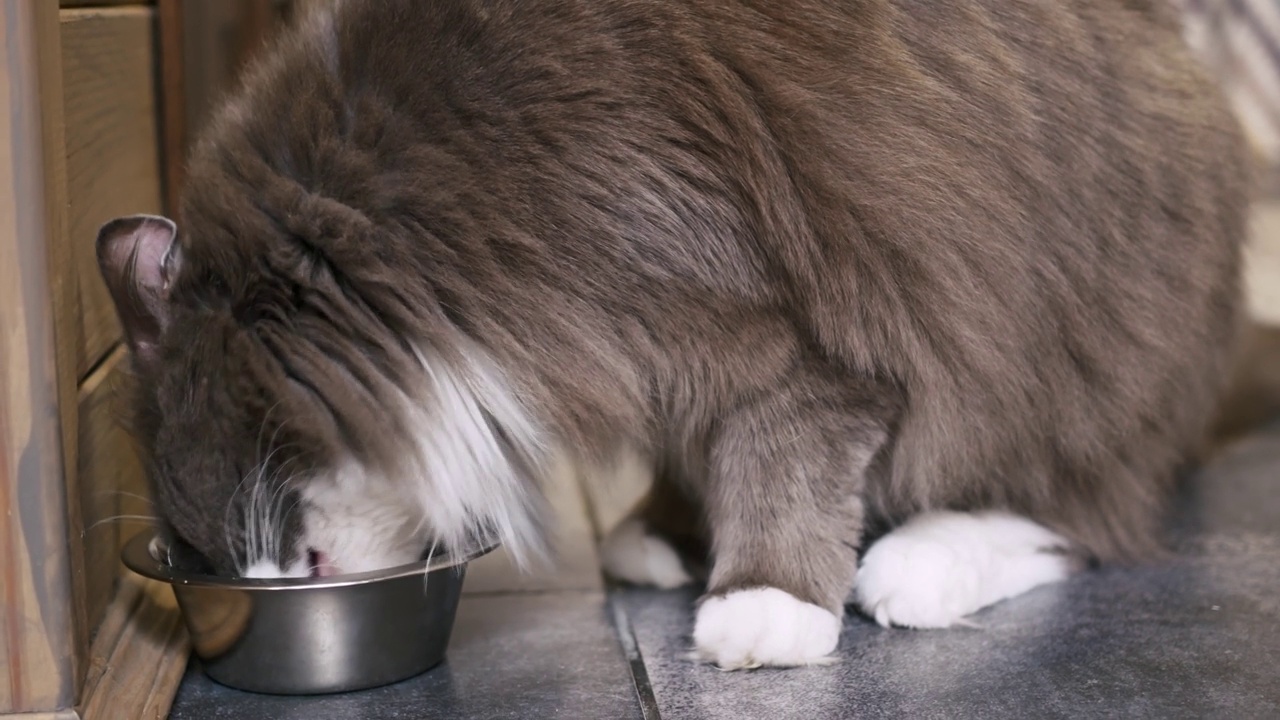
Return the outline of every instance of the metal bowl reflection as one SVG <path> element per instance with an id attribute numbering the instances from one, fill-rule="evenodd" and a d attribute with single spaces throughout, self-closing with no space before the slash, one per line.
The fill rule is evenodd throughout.
<path id="1" fill-rule="evenodd" d="M 219 577 L 181 572 L 153 556 L 154 530 L 145 531 L 131 539 L 121 554 L 126 566 L 140 575 L 172 585 L 195 652 L 208 675 L 217 682 L 237 689 L 274 694 L 319 694 L 367 689 L 393 683 L 425 672 L 444 660 L 468 563 L 492 551 L 492 547 L 465 557 L 436 557 L 432 561 L 362 574 L 318 578 L 267 580 Z"/>

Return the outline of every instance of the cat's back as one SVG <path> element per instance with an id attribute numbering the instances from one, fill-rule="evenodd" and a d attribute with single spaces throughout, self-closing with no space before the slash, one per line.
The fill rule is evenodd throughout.
<path id="1" fill-rule="evenodd" d="M 1184 47 L 1173 6 L 1164 0 L 1065 0 L 1057 3 L 983 0 L 343 0 L 331 25 L 330 62 L 355 122 L 377 127 L 375 99 L 419 123 L 393 132 L 403 141 L 447 145 L 461 136 L 489 176 L 548 170 L 533 160 L 546 151 L 595 156 L 590 170 L 614 173 L 619 187 L 650 180 L 631 171 L 646 156 L 675 175 L 700 162 L 714 194 L 730 186 L 755 186 L 734 210 L 752 216 L 752 205 L 806 203 L 799 211 L 815 216 L 812 228 L 770 227 L 768 213 L 747 220 L 792 249 L 810 233 L 856 235 L 847 228 L 822 228 L 852 207 L 866 230 L 893 235 L 905 249 L 937 248 L 934 238 L 942 231 L 998 230 L 1034 244 L 1066 232 L 1094 238 L 1122 232 L 1139 244 L 1147 234 L 1113 225 L 1145 202 L 1181 206 L 1179 212 L 1211 216 L 1243 197 L 1242 139 L 1221 95 Z M 1009 254 L 1018 243 L 982 242 L 991 252 Z"/>
<path id="2" fill-rule="evenodd" d="M 854 363 L 911 363 L 945 348 L 973 362 L 959 371 L 1004 383 L 998 359 L 1075 329 L 1080 343 L 1093 344 L 1104 315 L 1148 328 L 1107 327 L 1107 335 L 1142 336 L 1171 323 L 1169 345 L 1207 344 L 1207 328 L 1226 322 L 1234 291 L 1246 198 L 1243 141 L 1223 97 L 1183 45 L 1174 8 L 1161 0 L 442 0 L 343 0 L 322 42 L 357 142 L 375 143 L 376 171 L 411 173 L 462 186 L 474 181 L 473 203 L 499 203 L 498 217 L 550 243 L 617 239 L 691 280 L 753 298 L 752 283 L 790 281 L 823 340 Z M 600 270 L 645 271 L 625 251 L 602 240 L 585 255 L 601 260 Z M 1071 348 L 1079 365 L 1107 364 L 1090 348 Z M 687 251 L 696 244 L 716 248 L 701 259 Z M 875 359 L 872 345 L 900 356 Z"/>
<path id="3" fill-rule="evenodd" d="M 1245 198 L 1242 137 L 1220 94 L 1183 45 L 1171 7 L 1157 0 L 1066 0 L 1059 2 L 972 0 L 343 0 L 258 69 L 219 148 L 260 147 L 277 172 L 366 212 L 454 203 L 463 189 L 470 211 L 540 244 L 595 243 L 575 254 L 595 270 L 646 273 L 638 255 L 683 278 L 743 297 L 760 297 L 762 282 L 791 282 L 822 336 L 852 359 L 871 361 L 863 341 L 917 358 L 928 354 L 908 329 L 939 335 L 931 344 L 988 352 L 992 336 L 1024 344 L 1026 332 L 1044 333 L 1043 315 L 1119 299 L 1110 286 L 1151 281 L 1160 292 L 1177 275 L 1185 287 L 1155 312 L 1201 318 L 1234 277 Z"/>

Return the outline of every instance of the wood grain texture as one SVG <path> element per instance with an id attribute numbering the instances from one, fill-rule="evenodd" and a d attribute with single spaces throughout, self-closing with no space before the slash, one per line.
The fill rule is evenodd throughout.
<path id="1" fill-rule="evenodd" d="M 187 144 L 185 87 L 185 64 L 183 54 L 183 37 L 184 17 L 182 0 L 157 0 L 157 30 L 158 34 L 161 119 L 161 158 L 163 166 L 163 181 L 165 212 L 170 217 L 177 218 L 180 195 L 184 180 Z"/>
<path id="2" fill-rule="evenodd" d="M 97 6 L 128 5 L 150 5 L 155 4 L 156 0 L 59 0 L 59 3 L 62 8 L 71 8 Z"/>
<path id="3" fill-rule="evenodd" d="M 61 16 L 69 214 L 69 239 L 78 289 L 78 373 L 81 378 L 110 352 L 121 336 L 119 324 L 97 265 L 93 246 L 99 226 L 117 216 L 136 213 L 162 213 L 162 201 L 155 68 L 154 9 L 146 7 L 129 7 L 62 10 Z"/>
<path id="4" fill-rule="evenodd" d="M 170 587 L 129 574 L 121 579 L 118 593 L 109 607 L 93 646 L 84 699 L 78 707 L 79 717 L 85 720 L 161 720 L 166 717 L 186 666 L 189 649 L 188 638 Z"/>
<path id="5" fill-rule="evenodd" d="M 68 537 L 66 494 L 62 461 L 52 299 L 48 278 L 49 245 L 59 231 L 58 196 L 45 191 L 53 173 L 46 163 L 45 135 L 57 135 L 56 123 L 47 127 L 41 95 L 41 66 L 50 36 L 58 32 L 55 6 L 40 0 L 14 0 L 0 4 L 0 35 L 6 40 L 0 52 L 0 519 L 0 680 L 0 713 L 54 713 L 72 706 L 75 691 L 74 628 Z"/>
<path id="6" fill-rule="evenodd" d="M 125 381 L 129 355 L 121 345 L 81 384 L 78 401 L 79 431 L 79 462 L 76 486 L 82 512 L 85 575 L 84 579 L 86 612 L 91 635 L 96 635 L 105 612 L 115 593 L 118 579 L 124 571 L 118 556 L 125 540 L 148 525 L 152 513 L 144 472 L 130 436 L 118 420 L 122 408 L 119 395 Z"/>
<path id="7" fill-rule="evenodd" d="M 46 247 L 48 259 L 48 281 L 52 303 L 56 360 L 55 366 L 64 471 L 76 468 L 78 460 L 77 364 L 78 310 L 78 288 L 67 234 L 66 161 L 62 74 L 60 17 L 50 3 L 41 3 L 38 10 L 36 35 L 43 134 L 42 152 L 46 171 L 44 187 L 46 204 L 50 209 L 46 214 Z M 77 693 L 82 686 L 89 648 L 89 629 L 84 584 L 84 554 L 80 518 L 79 493 L 75 491 L 75 473 L 64 472 L 64 485 L 66 489 L 68 554 L 71 572 L 74 643 L 72 658 Z"/>

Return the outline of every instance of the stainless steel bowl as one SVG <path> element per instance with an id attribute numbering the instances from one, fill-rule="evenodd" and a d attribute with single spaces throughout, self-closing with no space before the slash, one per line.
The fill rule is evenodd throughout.
<path id="1" fill-rule="evenodd" d="M 436 557 L 430 561 L 369 573 L 321 578 L 273 580 L 235 579 L 181 572 L 159 560 L 155 532 L 149 529 L 132 538 L 121 554 L 126 566 L 140 575 L 172 585 L 195 651 L 209 677 L 224 685 L 249 691 L 277 694 L 320 694 L 365 689 L 393 683 L 425 672 L 444 660 L 468 563 L 491 551 L 491 547 L 466 557 Z"/>

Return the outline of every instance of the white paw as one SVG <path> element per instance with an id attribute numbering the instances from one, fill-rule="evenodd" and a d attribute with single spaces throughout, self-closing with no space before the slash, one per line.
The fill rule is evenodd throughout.
<path id="1" fill-rule="evenodd" d="M 733 592 L 721 597 L 711 597 L 703 602 L 697 612 L 693 636 L 695 647 L 693 655 L 698 660 L 713 663 L 725 670 L 749 669 L 763 666 L 790 667 L 829 663 L 835 661 L 831 654 L 836 648 L 841 627 L 841 618 L 822 608 L 802 601 L 779 589 L 766 587 Z"/>
<path id="2" fill-rule="evenodd" d="M 1067 541 L 1049 530 L 1022 517 L 998 512 L 974 513 L 936 512 L 920 515 L 880 539 L 864 555 L 856 579 L 854 598 L 860 608 L 882 625 L 918 628 L 942 628 L 963 622 L 962 618 L 994 603 L 1020 594 L 1040 585 L 1065 579 L 1073 572 L 1070 559 L 1059 552 L 1068 546 Z"/>
<path id="3" fill-rule="evenodd" d="M 630 518 L 623 521 L 607 535 L 601 546 L 602 561 L 605 572 L 616 579 L 639 585 L 649 585 L 664 589 L 671 589 L 690 583 L 693 579 L 685 569 L 680 558 L 673 548 L 662 538 L 647 533 L 644 524 L 638 519 Z"/>

